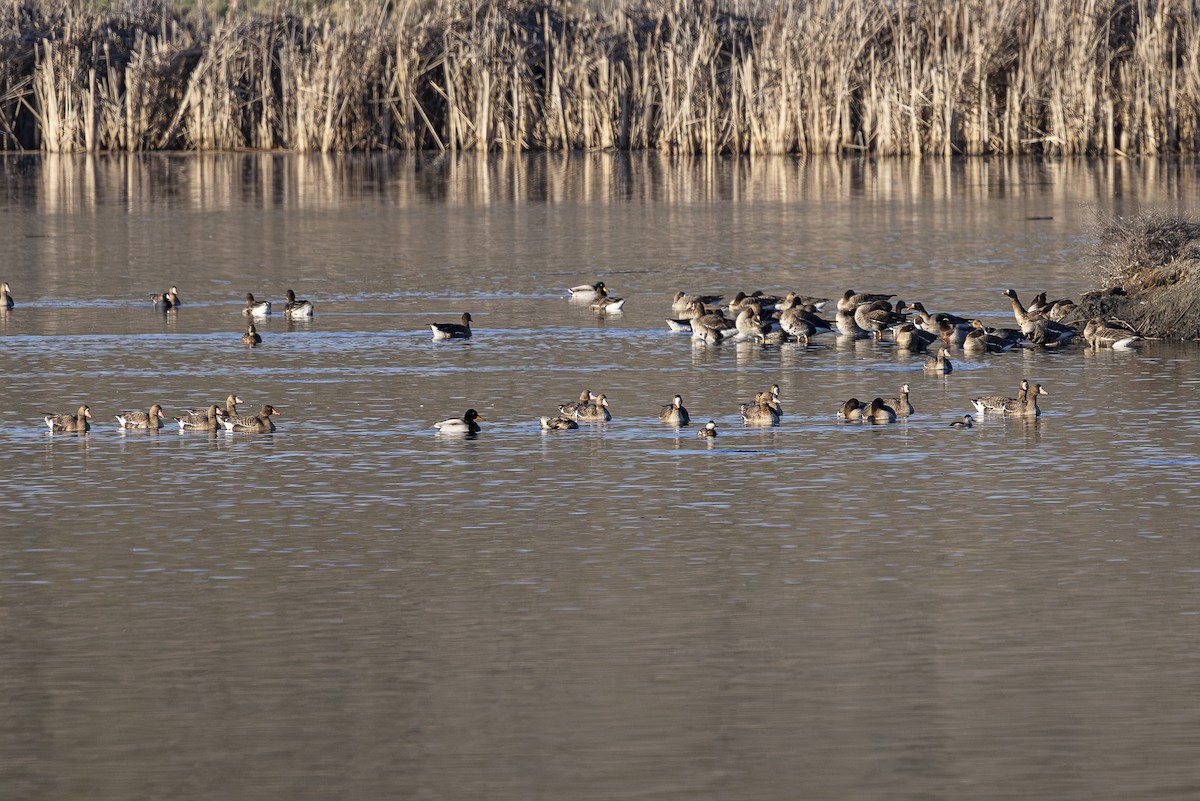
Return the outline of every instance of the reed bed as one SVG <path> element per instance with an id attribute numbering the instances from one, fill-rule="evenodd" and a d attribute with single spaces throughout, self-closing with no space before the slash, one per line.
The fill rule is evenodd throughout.
<path id="1" fill-rule="evenodd" d="M 282 149 L 309 152 L 411 150 L 486 151 L 626 149 L 685 154 L 1151 154 L 1200 152 L 1200 7 L 1195 0 L 919 0 L 884 4 L 870 0 L 812 0 L 772 4 L 761 0 L 584 0 L 536 3 L 523 0 L 402 0 L 237 9 L 213 17 L 205 8 L 132 0 L 102 8 L 59 0 L 17 0 L 0 11 L 0 150 L 89 151 Z"/>

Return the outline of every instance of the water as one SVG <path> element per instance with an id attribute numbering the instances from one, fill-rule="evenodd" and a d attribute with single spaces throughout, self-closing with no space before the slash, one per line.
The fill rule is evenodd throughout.
<path id="1" fill-rule="evenodd" d="M 1196 664 L 1200 605 L 1200 557 L 1193 543 L 1200 482 L 1200 422 L 1192 415 L 1200 358 L 1193 343 L 1150 343 L 1135 352 L 1024 352 L 956 360 L 953 374 L 935 378 L 887 344 L 818 337 L 811 346 L 699 345 L 665 329 L 673 291 L 884 291 L 997 323 L 1011 319 L 1001 289 L 1074 296 L 1094 286 L 1095 223 L 1105 215 L 1196 207 L 1200 186 L 1194 163 L 806 161 L 673 162 L 655 157 L 401 158 L 235 156 L 0 160 L 0 221 L 17 308 L 0 316 L 5 358 L 0 393 L 0 642 L 0 781 L 6 798 L 731 798 L 1195 798 L 1200 792 Z M 118 431 L 113 414 L 162 402 L 169 416 L 229 395 L 280 409 L 276 435 Z M 1039 420 L 983 420 L 970 432 L 949 429 L 977 394 L 1013 393 L 1023 376 L 1048 388 Z M 280 302 L 287 287 L 317 303 L 311 323 L 262 322 L 263 346 L 240 346 L 244 292 Z M 847 396 L 893 395 L 907 381 L 918 414 L 892 426 L 839 425 L 833 413 Z M 587 388 L 609 396 L 614 421 L 542 434 L 536 420 Z M 625 314 L 605 319 L 566 301 L 564 287 L 600 279 L 629 300 Z M 778 428 L 744 427 L 737 406 L 779 382 L 786 416 Z M 656 423 L 657 412 L 678 391 L 696 422 L 717 420 L 715 442 Z M 83 402 L 95 415 L 90 436 L 48 435 L 40 414 L 71 411 Z M 436 436 L 431 425 L 473 406 L 486 418 L 479 438 Z M 427 321 L 455 321 L 466 310 L 476 319 L 469 342 L 431 342 Z M 176 283 L 185 305 L 169 316 L 153 312 L 147 297 Z"/>

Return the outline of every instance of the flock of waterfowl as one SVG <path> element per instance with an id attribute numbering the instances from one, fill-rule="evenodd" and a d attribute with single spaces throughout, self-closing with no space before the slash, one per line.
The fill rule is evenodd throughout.
<path id="1" fill-rule="evenodd" d="M 1004 290 L 1017 324 L 1016 328 L 989 328 L 980 321 L 945 312 L 931 313 L 920 303 L 893 302 L 891 294 L 846 291 L 837 301 L 834 320 L 820 316 L 831 300 L 789 292 L 784 296 L 739 292 L 725 305 L 721 296 L 677 292 L 672 299 L 668 328 L 712 345 L 733 338 L 767 343 L 806 342 L 826 332 L 849 338 L 891 338 L 897 348 L 920 354 L 941 343 L 924 364 L 925 372 L 948 374 L 954 369 L 948 352 L 957 347 L 967 354 L 1001 353 L 1016 348 L 1063 348 L 1079 336 L 1091 347 L 1129 348 L 1142 336 L 1118 322 L 1091 319 L 1081 329 L 1065 322 L 1075 305 L 1070 299 L 1049 300 L 1042 292 L 1028 305 L 1022 304 L 1014 289 Z M 238 415 L 236 406 L 243 401 L 232 393 L 222 406 L 186 410 L 175 419 L 180 429 L 264 433 L 276 430 L 272 417 L 281 413 L 266 403 L 255 416 Z M 887 424 L 914 414 L 907 383 L 896 397 L 848 398 L 835 413 L 840 420 Z M 580 422 L 606 422 L 613 419 L 607 397 L 584 389 L 577 400 L 561 404 L 557 415 L 539 418 L 543 430 L 578 429 Z M 970 399 L 977 413 L 1028 417 L 1040 415 L 1039 397 L 1049 394 L 1041 385 L 1022 379 L 1016 397 L 992 395 Z M 742 418 L 747 425 L 778 425 L 782 416 L 778 384 L 739 407 Z M 570 300 L 601 314 L 619 314 L 627 301 L 611 295 L 602 281 L 569 288 Z M 82 404 L 74 414 L 44 414 L 44 421 L 51 431 L 85 433 L 91 429 L 91 409 Z M 114 416 L 122 429 L 160 429 L 166 416 L 157 403 L 148 410 L 122 412 Z M 474 409 L 468 409 L 463 416 L 435 423 L 434 428 L 441 433 L 476 435 L 484 418 Z M 459 323 L 429 323 L 434 340 L 471 338 L 471 313 L 463 313 Z M 678 393 L 660 412 L 659 422 L 676 426 L 690 425 L 690 415 Z M 283 317 L 299 319 L 312 317 L 315 305 L 287 289 Z M 248 293 L 241 313 L 252 320 L 269 317 L 273 305 Z M 155 308 L 166 313 L 183 305 L 176 286 L 150 297 Z M 12 309 L 15 304 L 9 283 L 0 283 L 0 309 Z M 263 340 L 251 321 L 241 341 L 253 347 Z M 956 429 L 971 429 L 975 420 L 968 414 L 948 425 Z M 697 433 L 701 437 L 716 437 L 716 423 L 710 419 Z"/>

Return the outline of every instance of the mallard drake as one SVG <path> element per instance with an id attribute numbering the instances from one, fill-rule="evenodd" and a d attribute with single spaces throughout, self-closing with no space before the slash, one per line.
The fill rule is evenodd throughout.
<path id="1" fill-rule="evenodd" d="M 722 296 L 718 295 L 689 294 L 682 291 L 677 291 L 674 296 L 672 303 L 672 308 L 676 313 L 680 313 L 684 311 L 690 306 L 697 303 L 701 303 L 711 305 L 720 303 Z"/>
<path id="2" fill-rule="evenodd" d="M 467 434 L 476 434 L 480 432 L 481 428 L 476 421 L 485 420 L 474 408 L 467 410 L 461 418 L 453 418 L 436 423 L 432 426 L 440 433 Z"/>
<path id="3" fill-rule="evenodd" d="M 690 418 L 687 410 L 683 405 L 683 401 L 682 396 L 677 394 L 670 405 L 663 407 L 659 417 L 660 422 L 681 426 L 689 424 Z"/>
<path id="4" fill-rule="evenodd" d="M 151 294 L 150 297 L 155 310 L 164 312 L 172 310 L 174 307 L 174 303 L 170 300 L 168 291 L 160 294 Z"/>
<path id="5" fill-rule="evenodd" d="M 12 309 L 15 304 L 13 297 L 11 293 L 11 288 L 8 282 L 0 283 L 0 308 L 6 309 Z"/>
<path id="6" fill-rule="evenodd" d="M 1086 324 L 1083 331 L 1084 340 L 1094 349 L 1106 347 L 1123 350 L 1131 349 L 1134 342 L 1141 339 L 1141 335 L 1127 329 L 1113 326 L 1099 318 L 1092 318 Z"/>
<path id="7" fill-rule="evenodd" d="M 575 415 L 576 419 L 586 421 L 599 421 L 606 422 L 612 419 L 607 400 L 605 394 L 599 394 L 591 403 L 576 411 Z"/>
<path id="8" fill-rule="evenodd" d="M 146 429 L 157 430 L 162 427 L 163 412 L 160 404 L 153 404 L 148 412 L 138 411 L 131 411 L 123 412 L 115 416 L 121 428 L 128 429 Z"/>
<path id="9" fill-rule="evenodd" d="M 598 281 L 592 284 L 579 285 L 568 289 L 570 300 L 578 302 L 590 302 L 596 299 L 606 288 L 603 281 Z"/>
<path id="10" fill-rule="evenodd" d="M 281 413 L 271 405 L 262 405 L 258 416 L 230 416 L 222 419 L 222 424 L 227 432 L 267 433 L 274 432 L 276 428 L 271 417 Z"/>
<path id="11" fill-rule="evenodd" d="M 243 315 L 250 316 L 265 317 L 271 314 L 271 301 L 256 301 L 252 293 L 247 292 L 246 297 L 246 301 L 242 309 Z"/>
<path id="12" fill-rule="evenodd" d="M 698 430 L 697 435 L 703 438 L 715 438 L 717 435 L 717 431 L 715 421 L 709 420 L 703 427 Z"/>
<path id="13" fill-rule="evenodd" d="M 944 347 L 937 351 L 936 355 L 928 358 L 924 364 L 924 370 L 928 372 L 939 373 L 949 373 L 953 371 L 953 366 L 950 360 L 946 355 L 946 348 Z"/>
<path id="14" fill-rule="evenodd" d="M 432 338 L 436 340 L 459 339 L 466 339 L 472 337 L 472 331 L 470 327 L 472 320 L 470 313 L 464 312 L 459 323 L 435 323 L 429 324 L 433 334 Z"/>
<path id="15" fill-rule="evenodd" d="M 589 310 L 604 314 L 614 314 L 622 312 L 626 299 L 610 296 L 605 288 L 601 287 L 598 291 L 597 295 L 589 306 Z"/>
<path id="16" fill-rule="evenodd" d="M 595 394 L 587 390 L 582 390 L 577 401 L 568 402 L 559 406 L 559 413 L 569 418 L 575 416 L 577 412 L 590 404 L 592 400 L 596 398 Z"/>
<path id="17" fill-rule="evenodd" d="M 910 388 L 908 383 L 901 385 L 899 397 L 890 397 L 881 399 L 884 405 L 891 409 L 898 417 L 906 417 L 914 413 L 914 409 L 909 400 L 909 396 Z"/>
<path id="18" fill-rule="evenodd" d="M 928 346 L 938 339 L 938 335 L 919 329 L 912 323 L 906 323 L 895 329 L 895 341 L 898 348 L 920 353 L 926 350 Z"/>
<path id="19" fill-rule="evenodd" d="M 1027 379 L 1021 379 L 1018 395 L 1016 398 L 995 395 L 983 396 L 970 399 L 977 412 L 984 413 L 1014 414 L 1019 408 L 1024 407 L 1028 393 L 1028 383 Z"/>
<path id="20" fill-rule="evenodd" d="M 173 418 L 179 425 L 180 430 L 195 430 L 216 431 L 221 428 L 221 420 L 227 413 L 215 404 L 211 404 L 208 410 L 185 410 L 182 417 Z"/>
<path id="21" fill-rule="evenodd" d="M 889 301 L 895 294 L 865 293 L 857 293 L 852 289 L 848 289 L 838 301 L 837 306 L 837 311 L 845 311 L 853 313 L 861 305 L 874 303 L 878 301 Z"/>
<path id="22" fill-rule="evenodd" d="M 960 430 L 973 428 L 973 418 L 970 414 L 966 414 L 959 420 L 950 423 L 949 427 Z"/>
<path id="23" fill-rule="evenodd" d="M 579 428 L 578 423 L 574 420 L 563 416 L 553 417 L 543 416 L 539 418 L 540 420 L 540 425 L 543 430 L 570 430 Z"/>
<path id="24" fill-rule="evenodd" d="M 894 410 L 885 405 L 884 400 L 877 397 L 863 410 L 862 415 L 863 420 L 872 423 L 892 423 L 896 422 L 897 416 Z"/>
<path id="25" fill-rule="evenodd" d="M 254 323 L 249 323 L 246 332 L 241 336 L 241 343 L 253 346 L 262 342 L 262 336 L 258 333 Z"/>
<path id="26" fill-rule="evenodd" d="M 301 299 L 297 299 L 292 289 L 286 289 L 286 302 L 283 313 L 286 318 L 296 319 L 310 317 L 313 315 L 314 307 L 311 301 Z"/>
<path id="27" fill-rule="evenodd" d="M 842 404 L 836 414 L 838 419 L 851 420 L 861 420 L 863 411 L 867 405 L 855 398 L 850 398 Z"/>
<path id="28" fill-rule="evenodd" d="M 81 405 L 75 414 L 62 414 L 44 413 L 43 418 L 51 432 L 62 432 L 87 433 L 90 429 L 90 422 L 91 414 L 88 405 Z"/>

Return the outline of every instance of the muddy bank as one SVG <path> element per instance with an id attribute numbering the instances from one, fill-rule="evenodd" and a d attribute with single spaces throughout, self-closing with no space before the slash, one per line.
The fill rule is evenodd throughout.
<path id="1" fill-rule="evenodd" d="M 1085 294 L 1077 307 L 1064 321 L 1081 326 L 1093 317 L 1120 322 L 1148 337 L 1177 340 L 1200 340 L 1200 224 L 1173 215 L 1148 214 L 1110 222 L 1102 233 L 1099 257 L 1103 286 L 1096 291 Z"/>

